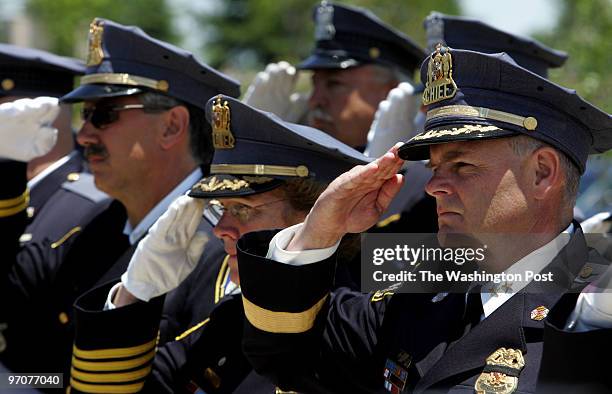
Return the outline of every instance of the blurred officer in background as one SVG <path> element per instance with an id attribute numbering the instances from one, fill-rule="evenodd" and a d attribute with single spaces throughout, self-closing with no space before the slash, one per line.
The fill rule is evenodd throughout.
<path id="1" fill-rule="evenodd" d="M 57 105 L 57 99 L 73 89 L 74 79 L 85 72 L 85 64 L 80 60 L 59 56 L 40 50 L 0 43 L 0 68 L 2 75 L 0 103 L 5 103 L 3 126 L 7 133 L 3 136 L 2 157 L 13 157 L 22 160 L 32 157 L 28 162 L 27 170 L 29 201 L 27 210 L 29 226 L 21 237 L 21 242 L 39 242 L 46 238 L 53 242 L 71 229 L 85 224 L 108 204 L 109 198 L 94 186 L 81 152 L 75 149 L 75 136 L 71 126 L 72 116 L 71 105 Z M 27 126 L 45 123 L 57 130 L 55 145 L 51 140 L 38 139 L 38 143 L 44 145 L 48 142 L 51 146 L 38 146 L 42 149 L 50 149 L 48 153 L 35 157 L 32 148 L 37 144 L 29 138 Z M 25 98 L 36 100 L 21 100 L 9 110 L 9 102 Z M 36 99 L 39 95 L 48 97 Z M 34 127 L 30 132 L 37 132 Z"/>

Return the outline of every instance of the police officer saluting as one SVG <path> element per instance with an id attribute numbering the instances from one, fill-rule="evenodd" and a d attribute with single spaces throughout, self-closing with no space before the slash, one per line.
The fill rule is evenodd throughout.
<path id="1" fill-rule="evenodd" d="M 588 153 L 600 153 L 612 148 L 612 117 L 580 98 L 574 91 L 560 87 L 521 67 L 505 54 L 485 54 L 439 46 L 421 67 L 422 80 L 426 82 L 423 99 L 428 108 L 425 130 L 365 167 L 355 168 L 336 179 L 322 194 L 301 227 L 284 230 L 271 240 L 268 254 L 253 253 L 254 240 L 247 234 L 239 243 L 239 263 L 245 311 L 247 318 L 245 349 L 257 371 L 269 375 L 285 389 L 331 388 L 336 391 L 368 391 L 386 388 L 389 392 L 418 391 L 535 392 L 559 384 L 554 390 L 606 390 L 605 362 L 584 363 L 585 358 L 572 363 L 572 374 L 538 382 L 539 371 L 548 367 L 546 332 L 563 332 L 555 347 L 581 339 L 594 346 L 602 332 L 608 333 L 612 323 L 583 308 L 576 310 L 583 329 L 608 329 L 573 334 L 576 324 L 566 320 L 576 302 L 577 292 L 609 287 L 608 263 L 590 254 L 579 224 L 571 219 L 578 184 Z M 480 267 L 498 273 L 530 267 L 541 273 L 554 273 L 557 280 L 551 288 L 539 282 L 512 284 L 499 298 L 475 286 L 470 294 L 431 294 L 424 298 L 417 294 L 397 294 L 372 302 L 368 296 L 342 291 L 333 294 L 319 281 L 305 281 L 303 270 L 316 270 L 332 263 L 339 239 L 346 233 L 365 231 L 375 221 L 401 187 L 401 176 L 395 175 L 403 160 L 429 159 L 434 173 L 425 190 L 437 199 L 439 237 L 442 241 L 457 233 L 478 237 L 485 233 L 503 236 L 488 246 L 490 255 Z M 276 286 L 283 300 L 273 295 L 260 278 L 291 284 L 292 290 Z M 282 263 L 295 262 L 295 253 L 308 250 L 309 260 L 299 268 Z M 605 297 L 594 297 L 593 309 L 605 310 Z M 513 242 L 512 233 L 522 242 Z"/>

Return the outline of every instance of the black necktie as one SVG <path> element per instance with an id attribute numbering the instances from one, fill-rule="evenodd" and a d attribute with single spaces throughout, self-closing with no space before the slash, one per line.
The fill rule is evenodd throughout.
<path id="1" fill-rule="evenodd" d="M 477 286 L 470 290 L 467 296 L 466 307 L 464 315 L 464 321 L 468 324 L 473 326 L 479 323 L 480 319 L 484 312 L 480 292 L 482 286 Z"/>

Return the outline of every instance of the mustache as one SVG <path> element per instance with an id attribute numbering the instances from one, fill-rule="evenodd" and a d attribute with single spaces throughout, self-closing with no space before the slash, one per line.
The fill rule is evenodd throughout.
<path id="1" fill-rule="evenodd" d="M 92 145 L 87 145 L 84 150 L 84 155 L 86 159 L 89 159 L 91 155 L 92 156 L 97 156 L 105 158 L 108 157 L 108 152 L 104 146 L 105 145 L 99 144 L 90 144 Z"/>
<path id="2" fill-rule="evenodd" d="M 321 121 L 332 123 L 333 121 L 333 117 L 328 113 L 320 107 L 316 107 L 309 112 L 308 117 L 309 122 L 311 122 L 317 119 Z"/>

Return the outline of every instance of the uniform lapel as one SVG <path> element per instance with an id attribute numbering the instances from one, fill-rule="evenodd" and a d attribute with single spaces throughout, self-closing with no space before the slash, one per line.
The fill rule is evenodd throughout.
<path id="1" fill-rule="evenodd" d="M 533 282 L 525 288 L 522 292 L 515 295 L 492 314 L 470 330 L 461 338 L 448 346 L 439 346 L 433 349 L 425 359 L 432 365 L 416 386 L 415 392 L 420 392 L 450 377 L 458 375 L 471 370 L 478 370 L 473 374 L 478 374 L 486 364 L 486 358 L 496 350 L 502 347 L 517 349 L 526 352 L 525 327 L 543 329 L 544 321 L 532 318 L 531 314 L 534 309 L 540 306 L 550 309 L 572 285 L 574 279 L 588 258 L 588 251 L 581 228 L 575 222 L 576 230 L 566 246 L 552 261 L 545 270 L 553 273 L 556 281 L 552 284 L 544 282 Z M 439 359 L 434 363 L 430 363 L 434 359 Z"/>
<path id="2" fill-rule="evenodd" d="M 522 328 L 522 318 L 524 307 L 524 298 L 522 294 L 518 294 L 513 297 L 487 318 L 468 331 L 461 339 L 450 345 L 440 360 L 432 366 L 428 373 L 419 381 L 414 392 L 424 391 L 429 387 L 448 378 L 470 370 L 483 368 L 487 357 L 500 347 L 519 349 L 524 352 L 526 347 L 524 340 Z"/>

